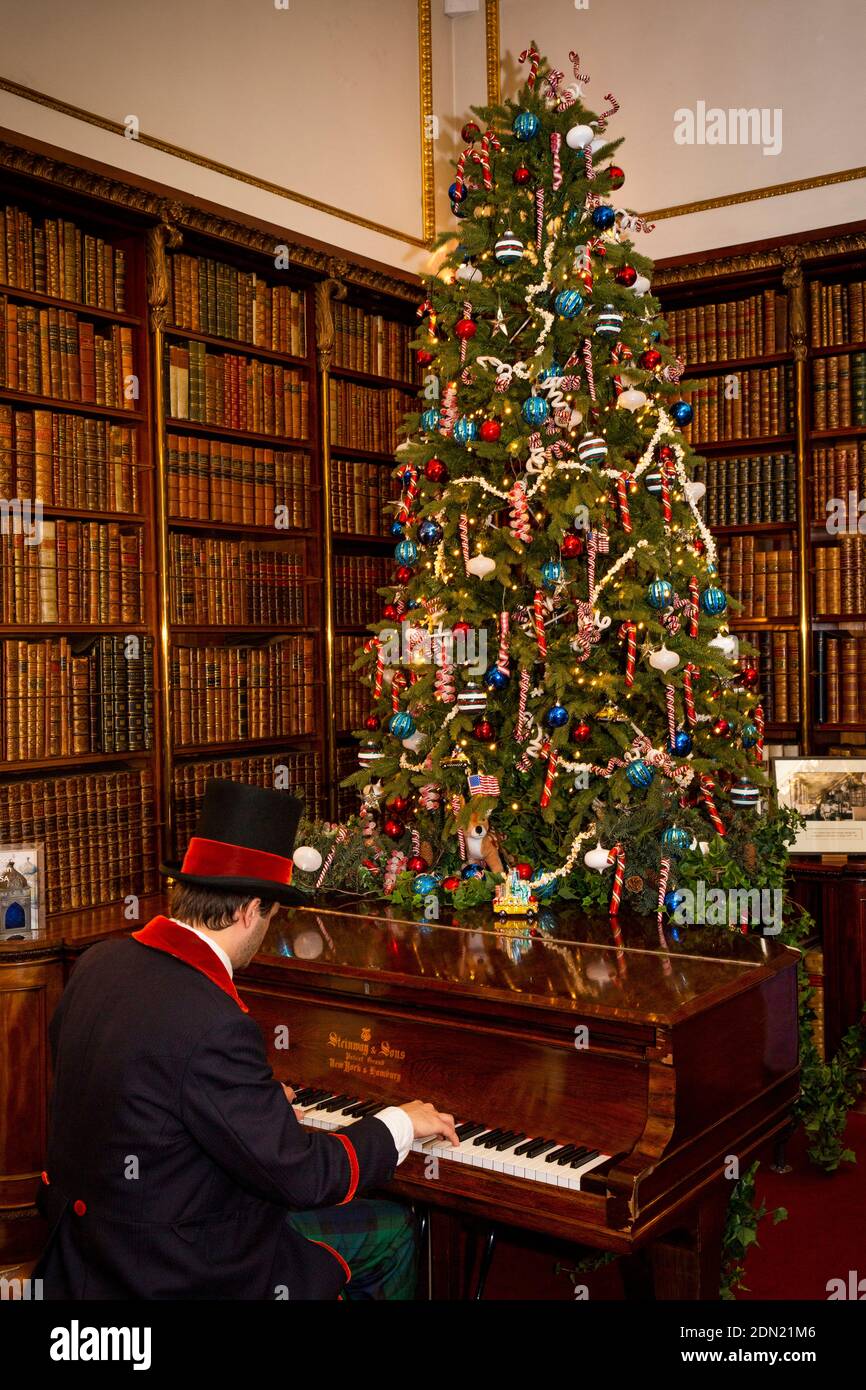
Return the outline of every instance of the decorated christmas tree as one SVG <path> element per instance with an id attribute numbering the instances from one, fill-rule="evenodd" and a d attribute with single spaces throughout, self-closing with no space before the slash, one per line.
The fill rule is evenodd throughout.
<path id="1" fill-rule="evenodd" d="M 453 895 L 458 905 L 491 898 L 502 874 L 514 868 L 540 900 L 561 896 L 652 912 L 676 905 L 677 886 L 706 870 L 725 884 L 762 882 L 762 837 L 778 849 L 763 806 L 763 723 L 755 666 L 727 629 L 730 604 L 718 581 L 714 541 L 700 514 L 703 485 L 692 480 L 694 454 L 683 432 L 693 415 L 680 384 L 684 366 L 665 346 L 665 326 L 651 291 L 652 264 L 628 238 L 653 229 L 624 208 L 613 95 L 591 111 L 577 55 L 570 55 L 575 80 L 549 67 L 530 46 L 526 81 L 516 100 L 474 110 L 450 190 L 456 228 L 439 239 L 446 256 L 419 309 L 418 361 L 427 369 L 421 405 L 398 452 L 394 577 L 357 667 L 371 688 L 355 783 L 362 792 L 368 870 L 389 891 Z"/>

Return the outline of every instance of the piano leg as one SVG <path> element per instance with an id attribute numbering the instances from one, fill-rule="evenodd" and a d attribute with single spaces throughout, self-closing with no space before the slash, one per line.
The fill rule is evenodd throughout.
<path id="1" fill-rule="evenodd" d="M 491 1226 L 486 1237 L 473 1299 L 477 1301 L 482 1300 L 485 1285 L 492 1261 L 497 1233 L 495 1226 Z"/>
<path id="2" fill-rule="evenodd" d="M 702 1199 L 685 1226 L 666 1235 L 652 1244 L 651 1255 L 655 1296 L 657 1300 L 718 1300 L 720 1287 L 722 1241 L 731 1192 L 731 1184 L 723 1180 Z"/>

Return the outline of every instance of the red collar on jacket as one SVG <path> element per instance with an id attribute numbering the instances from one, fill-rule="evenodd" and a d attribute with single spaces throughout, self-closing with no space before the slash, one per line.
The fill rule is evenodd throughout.
<path id="1" fill-rule="evenodd" d="M 134 939 L 146 946 L 165 952 L 202 973 L 237 1003 L 243 1012 L 250 1011 L 240 998 L 231 978 L 222 962 L 209 945 L 193 932 L 164 916 L 158 915 L 141 929 L 132 934 Z"/>

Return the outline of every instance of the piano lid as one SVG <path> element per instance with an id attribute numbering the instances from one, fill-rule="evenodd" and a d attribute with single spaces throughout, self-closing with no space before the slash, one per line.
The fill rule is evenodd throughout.
<path id="1" fill-rule="evenodd" d="M 677 941 L 668 929 L 660 934 L 655 918 L 586 914 L 572 904 L 542 914 L 533 933 L 528 922 L 500 927 L 487 907 L 446 914 L 438 922 L 414 918 L 409 910 L 378 901 L 330 902 L 326 906 L 285 909 L 277 913 L 251 973 L 260 968 L 304 973 L 311 987 L 341 993 L 386 996 L 432 992 L 491 1006 L 508 1001 L 513 1005 L 602 1015 L 634 1022 L 671 1024 L 721 999 L 737 993 L 793 961 L 798 955 L 771 938 L 713 929 L 682 928 Z"/>

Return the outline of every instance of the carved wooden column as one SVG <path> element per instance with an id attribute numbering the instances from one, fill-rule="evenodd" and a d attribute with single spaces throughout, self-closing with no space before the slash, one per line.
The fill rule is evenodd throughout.
<path id="1" fill-rule="evenodd" d="M 161 754 L 161 850 L 163 859 L 172 859 L 174 850 L 173 837 L 171 704 L 169 632 L 170 625 L 167 467 L 166 463 L 164 341 L 165 329 L 169 319 L 170 283 L 166 252 L 179 246 L 183 237 L 175 222 L 182 212 L 178 205 L 166 204 L 161 221 L 147 231 L 147 293 L 149 313 L 151 366 L 152 422 L 154 433 L 156 541 L 159 639 L 157 645 L 154 680 L 160 691 L 159 710 L 155 731 Z"/>
<path id="2" fill-rule="evenodd" d="M 789 306 L 789 329 L 794 357 L 796 416 L 797 536 L 799 555 L 798 578 L 799 620 L 799 681 L 801 728 L 800 746 L 803 754 L 810 752 L 812 743 L 812 639 L 810 618 L 811 606 L 811 546 L 807 478 L 808 474 L 806 400 L 807 327 L 806 298 L 801 248 L 789 244 L 780 248 L 784 266 L 783 283 L 788 292 Z"/>
<path id="3" fill-rule="evenodd" d="M 329 277 L 315 285 L 316 346 L 319 375 L 322 487 L 322 518 L 324 593 L 324 652 L 326 757 L 325 786 L 327 790 L 329 820 L 337 820 L 337 768 L 335 600 L 332 503 L 331 455 L 330 374 L 334 351 L 335 331 L 332 301 L 346 299 L 347 288 L 338 276 L 347 272 L 347 263 L 333 260 L 329 265 Z"/>

